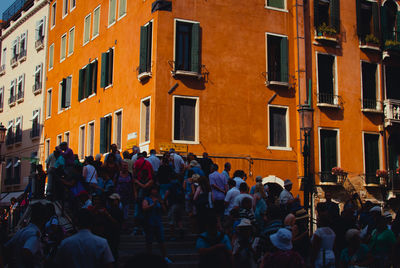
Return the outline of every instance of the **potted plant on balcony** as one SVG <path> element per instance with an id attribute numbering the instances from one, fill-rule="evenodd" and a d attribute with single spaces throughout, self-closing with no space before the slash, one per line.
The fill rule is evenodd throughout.
<path id="1" fill-rule="evenodd" d="M 386 40 L 385 43 L 385 49 L 399 48 L 400 46 L 400 42 L 396 40 Z"/>
<path id="2" fill-rule="evenodd" d="M 337 177 L 337 183 L 339 184 L 343 184 L 346 178 L 348 173 L 343 170 L 342 168 L 338 167 L 334 167 L 333 169 L 332 167 L 331 173 L 332 175 Z"/>
<path id="3" fill-rule="evenodd" d="M 336 38 L 337 37 L 337 33 L 336 29 L 328 25 L 325 22 L 318 26 L 317 31 L 317 35 L 319 36 L 323 36 L 332 38 Z"/>
<path id="4" fill-rule="evenodd" d="M 380 178 L 379 179 L 379 183 L 381 186 L 385 186 L 387 182 L 388 174 L 389 173 L 385 170 L 377 170 L 376 173 L 376 177 Z"/>
<path id="5" fill-rule="evenodd" d="M 378 38 L 372 34 L 367 34 L 369 35 L 366 35 L 364 40 L 365 44 L 365 45 L 375 47 L 379 46 L 379 42 L 380 43 Z"/>

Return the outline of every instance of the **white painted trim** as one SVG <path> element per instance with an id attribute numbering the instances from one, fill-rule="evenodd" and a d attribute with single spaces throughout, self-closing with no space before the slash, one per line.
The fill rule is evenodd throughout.
<path id="1" fill-rule="evenodd" d="M 289 110 L 289 106 L 278 105 L 268 104 L 267 107 L 267 116 L 268 142 L 268 147 L 266 148 L 273 150 L 280 150 L 291 151 L 292 149 L 290 146 L 290 133 Z M 272 146 L 270 143 L 270 109 L 271 107 L 276 108 L 286 109 L 286 146 L 282 147 L 278 146 Z"/>
<path id="2" fill-rule="evenodd" d="M 85 16 L 84 21 L 83 39 L 83 46 L 84 46 L 88 43 L 90 42 L 91 38 L 90 39 L 91 33 L 91 26 L 92 22 L 91 13 L 89 13 L 89 14 Z M 90 17 L 89 30 L 89 38 L 86 42 L 85 39 L 86 23 L 86 20 L 89 16 Z"/>
<path id="3" fill-rule="evenodd" d="M 46 138 L 48 139 L 45 139 L 44 148 L 45 146 L 44 150 L 45 158 L 44 160 L 46 161 L 50 154 L 51 150 L 50 151 L 51 145 L 50 147 L 51 143 L 51 139 L 50 138 Z"/>
<path id="4" fill-rule="evenodd" d="M 278 34 L 269 32 L 266 32 L 265 34 L 265 38 L 266 56 L 266 70 L 267 76 L 266 80 L 268 81 L 268 54 L 269 56 L 268 49 L 268 35 L 277 36 L 277 37 L 286 38 L 289 42 L 289 39 L 287 35 Z M 289 74 L 289 60 L 288 62 L 288 76 Z M 288 48 L 288 59 L 289 57 L 289 47 Z M 281 82 L 284 83 L 286 82 Z M 289 44 L 287 45 L 289 46 Z"/>
<path id="5" fill-rule="evenodd" d="M 378 150 L 379 156 L 378 154 L 379 162 L 379 169 L 381 169 L 383 165 L 381 150 L 382 150 L 381 140 L 381 136 L 379 132 L 362 131 L 362 141 L 363 159 L 363 170 L 364 174 L 366 174 L 365 149 L 365 134 L 370 134 L 379 136 L 378 137 Z"/>
<path id="6" fill-rule="evenodd" d="M 336 144 L 337 148 L 337 166 L 340 167 L 341 167 L 340 146 L 340 129 L 336 128 L 320 127 L 318 127 L 318 146 L 319 154 L 318 152 L 319 166 L 319 172 L 323 172 L 321 170 L 321 137 L 320 132 L 321 130 L 325 130 L 336 131 L 337 133 Z"/>
<path id="7" fill-rule="evenodd" d="M 268 9 L 275 10 L 277 11 L 288 12 L 287 7 L 287 0 L 283 0 L 284 2 L 284 7 L 283 9 L 274 7 L 268 6 L 268 0 L 265 0 L 265 8 Z"/>
<path id="8" fill-rule="evenodd" d="M 126 0 L 125 3 L 125 13 L 121 16 L 120 16 L 121 0 L 118 0 L 118 4 L 117 13 L 118 16 L 117 21 L 118 21 L 123 18 L 127 15 L 127 5 L 129 0 Z"/>
<path id="9" fill-rule="evenodd" d="M 117 10 L 118 12 L 117 4 L 117 0 L 114 1 L 116 1 L 115 4 L 115 21 L 110 23 L 110 19 L 111 11 L 110 6 L 111 8 L 110 1 L 111 1 L 113 0 L 109 0 L 108 3 L 108 21 L 107 19 L 108 28 L 112 27 L 116 22 L 117 20 Z"/>
<path id="10" fill-rule="evenodd" d="M 54 51 L 55 47 L 54 49 L 55 46 L 53 42 L 49 47 L 49 53 L 48 51 L 49 55 L 49 60 L 48 64 L 49 68 L 48 71 L 52 70 L 54 67 Z M 50 54 L 51 48 L 53 48 L 52 51 L 53 51 L 52 59 L 53 63 L 52 61 L 52 66 L 50 66 Z"/>
<path id="11" fill-rule="evenodd" d="M 53 88 L 49 88 L 47 91 L 46 96 L 46 120 L 51 118 L 51 111 L 53 107 L 52 108 L 53 96 Z M 49 92 L 51 92 L 50 109 L 50 114 L 49 111 L 49 104 L 48 106 L 49 102 Z"/>
<path id="12" fill-rule="evenodd" d="M 69 13 L 68 14 L 69 6 L 69 0 L 62 0 L 63 4 L 62 5 L 62 19 L 64 19 Z M 67 9 L 67 11 L 64 15 L 65 8 Z"/>
<path id="13" fill-rule="evenodd" d="M 318 67 L 319 69 L 318 62 L 318 56 L 319 54 L 324 55 L 328 55 L 334 57 L 334 67 L 335 71 L 334 76 L 334 90 L 333 95 L 339 95 L 338 90 L 338 75 L 337 68 L 338 70 L 337 63 L 337 56 L 333 54 L 329 53 L 321 52 L 322 51 L 317 51 L 315 52 L 316 56 L 316 64 L 315 62 L 316 70 L 316 78 L 317 94 L 319 94 L 319 72 Z M 317 101 L 318 103 L 318 100 Z M 339 103 L 338 104 L 339 106 Z"/>
<path id="14" fill-rule="evenodd" d="M 69 29 L 68 34 L 68 44 L 67 53 L 68 53 L 67 57 L 71 56 L 74 52 L 75 46 L 75 26 L 73 26 L 73 27 Z M 74 37 L 73 40 L 72 45 L 73 49 L 72 52 L 69 51 L 70 49 L 71 31 L 73 31 L 74 32 L 73 37 Z"/>
<path id="15" fill-rule="evenodd" d="M 63 141 L 66 142 L 67 142 L 66 139 L 67 135 L 68 137 L 68 147 L 70 145 L 71 137 L 69 129 L 68 131 L 65 131 L 63 135 Z"/>
<path id="16" fill-rule="evenodd" d="M 56 23 L 57 5 L 57 1 L 56 1 L 51 5 L 50 10 L 51 15 L 50 18 L 50 30 L 51 30 L 55 27 Z M 53 12 L 53 7 L 56 6 L 54 11 L 56 12 Z M 53 20 L 54 18 L 54 25 L 52 25 Z"/>
<path id="17" fill-rule="evenodd" d="M 91 40 L 93 40 L 97 37 L 99 36 L 100 30 L 101 14 L 101 5 L 98 5 L 93 11 L 93 24 L 92 36 Z M 98 29 L 98 33 L 95 35 L 93 35 L 94 33 L 94 26 L 95 16 L 95 12 L 98 8 L 99 10 L 99 16 Z"/>
<path id="18" fill-rule="evenodd" d="M 70 6 L 72 5 L 72 0 L 69 0 L 70 13 L 71 12 L 76 8 L 76 3 L 75 1 L 75 6 L 74 7 Z"/>
<path id="19" fill-rule="evenodd" d="M 121 113 L 121 131 L 120 135 L 121 143 L 121 148 L 119 148 L 117 149 L 122 150 L 122 140 L 123 134 L 122 136 L 123 130 L 123 108 L 122 108 L 115 111 L 114 110 L 113 117 L 113 129 L 112 133 L 113 135 L 113 139 L 112 139 L 114 144 L 118 144 L 116 143 L 117 139 L 117 132 L 116 134 L 117 128 L 116 126 L 117 122 L 117 118 L 116 114 L 119 113 Z"/>
<path id="20" fill-rule="evenodd" d="M 173 51 L 174 71 L 175 71 L 176 52 L 176 42 L 177 26 L 177 22 L 183 22 L 195 24 L 200 24 L 200 22 L 198 21 L 187 20 L 185 19 L 174 18 L 174 27 L 173 44 Z M 153 47 L 152 48 L 153 50 Z"/>
<path id="21" fill-rule="evenodd" d="M 62 62 L 66 59 L 68 51 L 68 46 L 67 33 L 65 33 L 61 36 L 60 45 L 60 63 Z M 65 55 L 63 59 L 62 57 L 62 41 L 65 36 Z"/>
<path id="22" fill-rule="evenodd" d="M 78 156 L 80 160 L 84 159 L 86 155 L 85 156 L 86 150 L 86 146 L 85 146 L 87 138 L 86 133 L 86 124 L 83 124 L 79 126 L 78 141 Z M 84 139 L 83 144 L 82 146 L 81 142 L 82 136 L 81 138 L 82 131 L 81 131 L 83 128 Z M 80 157 L 81 153 L 81 148 L 83 145 L 83 157 Z"/>
<path id="23" fill-rule="evenodd" d="M 95 124 L 95 120 L 94 120 L 87 122 L 87 134 L 86 132 L 87 138 L 87 148 L 86 148 L 88 155 L 90 155 L 94 156 L 95 152 L 95 135 L 96 131 Z M 93 124 L 93 141 L 91 141 L 92 143 L 93 148 L 93 152 L 92 154 L 88 154 L 92 152 L 90 152 L 90 148 L 89 137 L 90 137 L 89 133 L 90 125 Z"/>
<path id="24" fill-rule="evenodd" d="M 397 10 L 400 11 L 400 6 L 396 1 L 392 1 L 397 5 Z M 384 4 L 389 0 L 383 0 L 382 2 L 382 6 L 384 6 Z"/>
<path id="25" fill-rule="evenodd" d="M 58 145 L 62 143 L 63 133 L 57 135 L 56 146 L 60 146 Z M 60 141 L 60 143 L 57 142 Z"/>
<path id="26" fill-rule="evenodd" d="M 199 133 L 200 133 L 199 129 L 200 115 L 199 111 L 200 101 L 200 97 L 194 96 L 193 96 L 173 95 L 172 108 L 172 141 L 173 143 L 192 144 L 199 144 Z M 195 141 L 175 140 L 174 137 L 174 129 L 175 119 L 174 121 L 175 115 L 175 99 L 177 98 L 181 98 L 192 99 L 196 100 L 195 117 Z"/>
<path id="27" fill-rule="evenodd" d="M 152 105 L 151 96 L 149 96 L 142 99 L 141 98 L 140 105 L 140 110 L 139 135 L 139 144 L 140 146 L 143 145 L 150 143 L 151 139 L 151 115 L 152 115 L 151 111 Z M 150 116 L 149 133 L 149 140 L 147 141 L 143 141 L 142 136 L 146 136 L 144 135 L 142 135 L 143 128 L 142 130 L 143 123 L 142 119 L 143 115 L 143 110 L 144 102 L 148 100 L 149 101 L 150 109 L 149 108 L 150 112 L 149 118 Z"/>

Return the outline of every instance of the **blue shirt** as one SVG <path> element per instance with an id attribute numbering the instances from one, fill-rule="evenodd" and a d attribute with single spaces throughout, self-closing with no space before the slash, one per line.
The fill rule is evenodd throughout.
<path id="1" fill-rule="evenodd" d="M 205 175 L 204 171 L 200 168 L 195 166 L 196 167 L 191 167 L 190 169 L 185 171 L 185 173 L 184 178 L 187 179 L 188 177 L 188 171 L 191 170 L 195 173 L 193 174 L 199 174 L 201 176 L 205 176 Z"/>
<path id="2" fill-rule="evenodd" d="M 225 196 L 225 194 L 218 190 L 213 187 L 213 185 L 215 185 L 219 187 L 220 189 L 225 190 L 225 186 L 227 185 L 227 181 L 225 177 L 221 174 L 216 171 L 215 171 L 209 175 L 209 179 L 213 194 L 214 200 L 224 200 Z"/>
<path id="3" fill-rule="evenodd" d="M 155 172 L 157 172 L 160 166 L 161 161 L 160 160 L 156 155 L 152 154 L 153 155 L 149 155 L 151 156 L 146 159 L 150 162 L 151 166 L 152 165 L 154 173 Z"/>
<path id="4" fill-rule="evenodd" d="M 232 250 L 232 247 L 229 238 L 226 234 L 223 235 L 221 241 L 215 241 L 218 243 L 214 244 L 210 244 L 207 240 L 209 239 L 203 239 L 205 238 L 209 237 L 208 236 L 207 232 L 203 232 L 197 240 L 196 245 L 196 249 L 207 248 L 209 248 L 218 244 L 224 244 L 226 249 L 228 250 Z M 221 236 L 220 232 L 218 232 L 217 237 L 219 237 Z"/>

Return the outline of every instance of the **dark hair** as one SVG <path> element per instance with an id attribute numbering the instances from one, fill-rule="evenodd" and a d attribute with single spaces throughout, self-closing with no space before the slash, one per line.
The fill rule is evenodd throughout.
<path id="1" fill-rule="evenodd" d="M 124 151 L 123 154 L 124 159 L 129 158 L 130 158 L 130 154 L 129 151 Z"/>
<path id="2" fill-rule="evenodd" d="M 125 264 L 124 268 L 133 268 L 131 267 L 140 268 L 168 268 L 168 265 L 164 258 L 158 255 L 145 253 L 139 253 L 129 258 Z"/>
<path id="3" fill-rule="evenodd" d="M 79 209 L 75 216 L 76 226 L 81 229 L 88 229 L 92 227 L 93 221 L 93 216 L 91 212 L 87 209 L 82 209 Z"/>
<path id="4" fill-rule="evenodd" d="M 231 163 L 230 162 L 226 162 L 224 165 L 225 169 L 226 168 L 229 166 L 231 166 Z"/>
<path id="5" fill-rule="evenodd" d="M 217 164 L 213 164 L 213 169 L 214 171 L 218 171 L 219 167 Z"/>
<path id="6" fill-rule="evenodd" d="M 151 149 L 150 152 L 150 154 L 156 154 L 156 150 L 155 149 Z"/>
<path id="7" fill-rule="evenodd" d="M 236 181 L 232 179 L 229 179 L 228 181 L 228 185 L 234 187 L 236 186 Z"/>
<path id="8" fill-rule="evenodd" d="M 248 190 L 248 187 L 246 182 L 242 182 L 239 186 L 239 190 L 244 192 Z"/>
<path id="9" fill-rule="evenodd" d="M 244 171 L 242 170 L 237 170 L 233 173 L 233 177 L 239 177 L 243 179 L 245 176 L 246 178 L 246 175 Z"/>
<path id="10" fill-rule="evenodd" d="M 88 164 L 92 165 L 94 161 L 94 160 L 93 156 L 89 156 L 85 157 L 85 162 Z"/>
<path id="11" fill-rule="evenodd" d="M 200 178 L 198 180 L 199 186 L 200 186 L 202 191 L 205 192 L 209 192 L 211 191 L 211 187 L 209 181 L 209 179 L 208 178 L 204 176 L 200 176 Z"/>

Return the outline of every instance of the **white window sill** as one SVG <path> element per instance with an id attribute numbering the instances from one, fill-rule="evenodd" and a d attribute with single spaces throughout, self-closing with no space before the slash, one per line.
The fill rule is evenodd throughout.
<path id="1" fill-rule="evenodd" d="M 127 13 L 126 12 L 121 16 L 119 17 L 117 21 L 121 20 L 122 18 L 126 17 Z"/>
<path id="2" fill-rule="evenodd" d="M 93 36 L 91 40 L 93 41 L 95 39 L 99 36 L 99 33 L 98 33 L 94 36 Z"/>
<path id="3" fill-rule="evenodd" d="M 272 146 L 268 146 L 267 149 L 272 150 L 287 151 L 292 151 L 292 148 L 290 147 L 284 147 Z"/>
<path id="4" fill-rule="evenodd" d="M 82 46 L 84 47 L 84 46 L 88 44 L 90 40 L 89 40 L 85 42 L 84 42 Z"/>
<path id="5" fill-rule="evenodd" d="M 68 57 L 72 56 L 74 52 L 73 51 L 66 56 Z"/>
<path id="6" fill-rule="evenodd" d="M 287 9 L 283 9 L 274 7 L 271 7 L 266 5 L 265 8 L 266 9 L 277 11 L 288 13 L 288 10 Z"/>
<path id="7" fill-rule="evenodd" d="M 150 140 L 142 143 L 139 143 L 139 146 L 142 146 L 150 144 Z"/>
<path id="8" fill-rule="evenodd" d="M 61 59 L 60 58 L 60 62 L 61 64 L 64 60 L 65 62 L 65 58 Z"/>
<path id="9" fill-rule="evenodd" d="M 51 26 L 50 30 L 53 30 L 51 29 L 55 28 L 56 25 L 55 24 Z"/>
<path id="10" fill-rule="evenodd" d="M 188 144 L 195 145 L 200 143 L 197 141 L 192 141 L 176 140 L 172 140 L 172 143 L 183 144 Z"/>
<path id="11" fill-rule="evenodd" d="M 109 28 L 113 26 L 116 22 L 116 19 L 115 21 L 110 24 L 109 24 L 107 28 Z"/>
<path id="12" fill-rule="evenodd" d="M 47 116 L 46 119 L 46 120 L 51 119 L 51 116 Z"/>
<path id="13" fill-rule="evenodd" d="M 113 84 L 111 84 L 107 86 L 103 89 L 107 89 L 113 87 Z"/>
<path id="14" fill-rule="evenodd" d="M 63 20 L 67 15 L 68 17 L 68 13 L 67 13 L 63 15 L 62 18 Z"/>
<path id="15" fill-rule="evenodd" d="M 50 71 L 54 68 L 52 67 L 51 67 L 47 70 Z"/>
<path id="16" fill-rule="evenodd" d="M 72 7 L 70 10 L 70 14 L 74 9 L 75 11 L 76 6 Z"/>
<path id="17" fill-rule="evenodd" d="M 139 81 L 145 80 L 146 78 L 150 78 L 152 77 L 152 73 L 150 72 L 143 72 L 139 74 L 137 78 Z"/>

